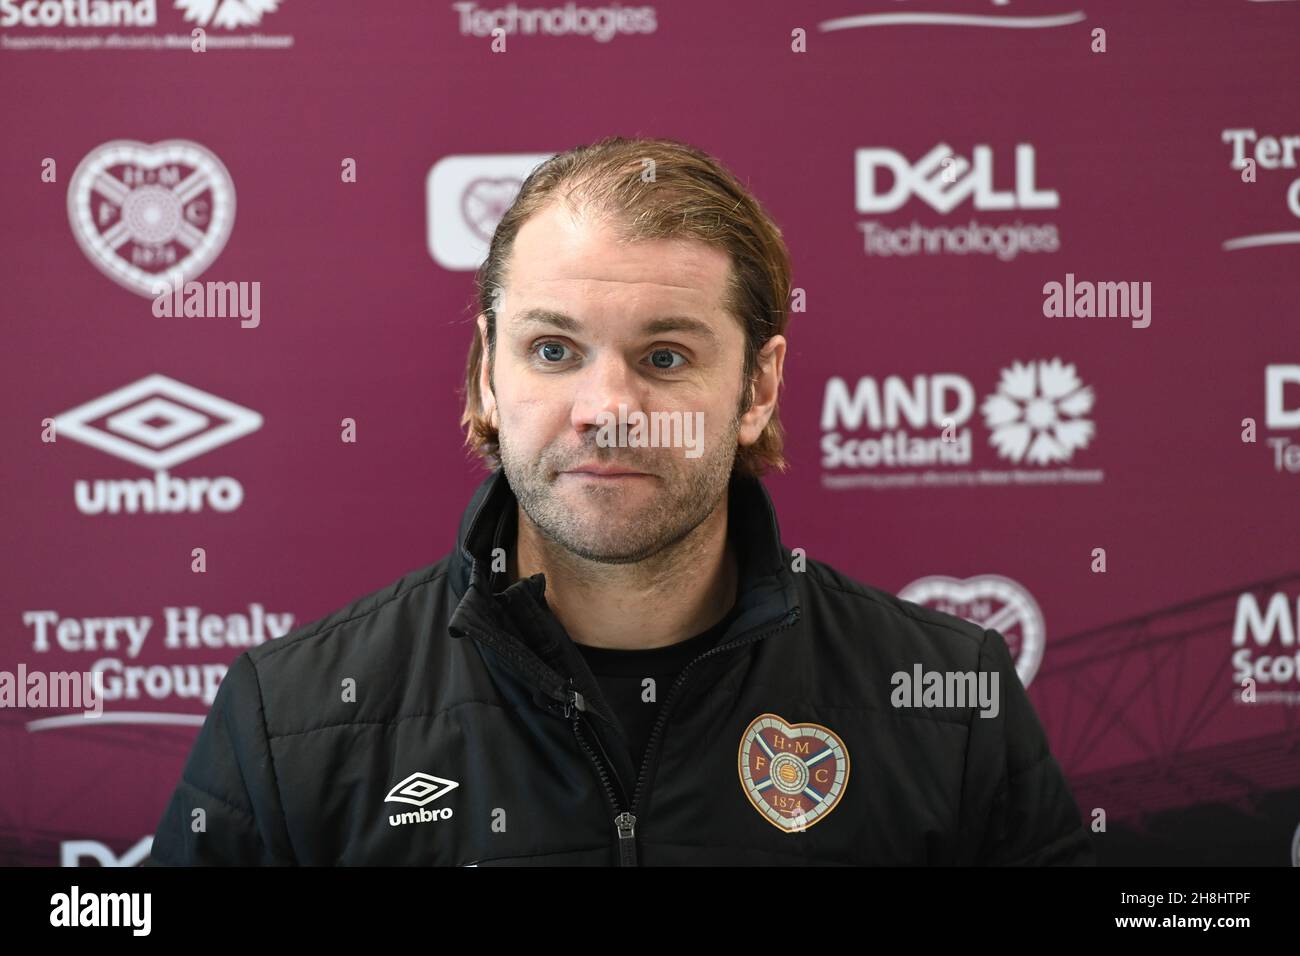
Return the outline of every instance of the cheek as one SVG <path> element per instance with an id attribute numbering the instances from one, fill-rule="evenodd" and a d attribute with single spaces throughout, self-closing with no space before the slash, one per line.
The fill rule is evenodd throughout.
<path id="1" fill-rule="evenodd" d="M 532 394 L 513 397 L 509 402 L 508 406 L 513 417 L 535 419 L 544 417 L 548 414 L 548 410 L 554 410 L 556 404 L 533 392 Z"/>
<path id="2" fill-rule="evenodd" d="M 554 385 L 538 376 L 530 376 L 522 365 L 497 370 L 497 398 L 504 414 L 511 420 L 538 417 L 544 410 L 562 404 L 563 400 Z"/>
<path id="3" fill-rule="evenodd" d="M 705 422 L 707 433 L 712 436 L 721 436 L 727 434 L 732 427 L 732 423 L 736 416 L 736 407 L 733 403 L 727 402 L 720 403 L 712 402 L 706 411 Z"/>
<path id="4" fill-rule="evenodd" d="M 513 395 L 509 397 L 499 396 L 501 403 L 499 412 L 513 440 L 513 444 L 531 447 L 543 447 L 557 434 L 567 420 L 567 407 L 564 403 L 532 392 L 528 394 Z"/>

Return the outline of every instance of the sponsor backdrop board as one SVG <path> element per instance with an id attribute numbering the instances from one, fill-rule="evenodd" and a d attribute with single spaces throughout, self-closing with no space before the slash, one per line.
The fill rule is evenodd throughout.
<path id="1" fill-rule="evenodd" d="M 1294 331 L 1300 291 L 1300 1 L 862 0 L 811 3 L 518 4 L 303 0 L 0 0 L 0 174 L 6 404 L 0 666 L 12 695 L 36 672 L 101 672 L 107 696 L 101 718 L 11 697 L 0 711 L 0 863 L 129 865 L 139 861 L 221 677 L 231 660 L 443 556 L 481 471 L 463 452 L 458 393 L 473 322 L 472 279 L 495 223 L 529 169 L 554 152 L 612 134 L 681 138 L 716 155 L 745 181 L 781 224 L 793 256 L 795 295 L 782 410 L 791 468 L 768 479 L 785 541 L 861 580 L 1002 631 L 1087 818 L 1105 822 L 1096 842 L 1104 863 L 1294 863 L 1300 814 L 1300 686 L 1296 632 L 1300 582 L 1300 348 Z M 187 281 L 217 290 L 230 309 L 187 309 Z"/>

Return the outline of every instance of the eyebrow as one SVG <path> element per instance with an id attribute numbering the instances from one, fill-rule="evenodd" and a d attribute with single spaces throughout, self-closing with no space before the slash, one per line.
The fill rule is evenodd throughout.
<path id="1" fill-rule="evenodd" d="M 702 336 L 716 346 L 721 346 L 721 341 L 715 330 L 706 322 L 686 316 L 667 316 L 649 320 L 642 324 L 641 331 L 648 335 L 657 335 L 675 332 L 694 333 Z M 518 331 L 529 325 L 541 325 L 576 334 L 583 330 L 579 321 L 561 312 L 543 308 L 531 308 L 515 315 L 509 324 L 511 329 Z"/>

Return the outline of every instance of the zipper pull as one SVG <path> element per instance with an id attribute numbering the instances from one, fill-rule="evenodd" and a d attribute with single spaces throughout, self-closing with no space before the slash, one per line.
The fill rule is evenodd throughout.
<path id="1" fill-rule="evenodd" d="M 628 865 L 637 866 L 635 835 L 635 816 L 628 812 L 622 812 L 614 819 L 619 839 L 619 846 L 620 866 Z"/>
<path id="2" fill-rule="evenodd" d="M 567 720 L 575 711 L 586 711 L 585 700 L 580 693 L 570 687 L 564 705 L 564 716 Z"/>

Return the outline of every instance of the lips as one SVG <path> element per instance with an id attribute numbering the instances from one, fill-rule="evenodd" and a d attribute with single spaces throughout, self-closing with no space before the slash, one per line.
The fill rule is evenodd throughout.
<path id="1" fill-rule="evenodd" d="M 607 466 L 591 465 L 593 466 L 584 466 L 574 469 L 567 470 L 561 474 L 586 475 L 592 477 L 608 478 L 627 477 L 649 477 L 648 474 L 629 469 Z"/>

